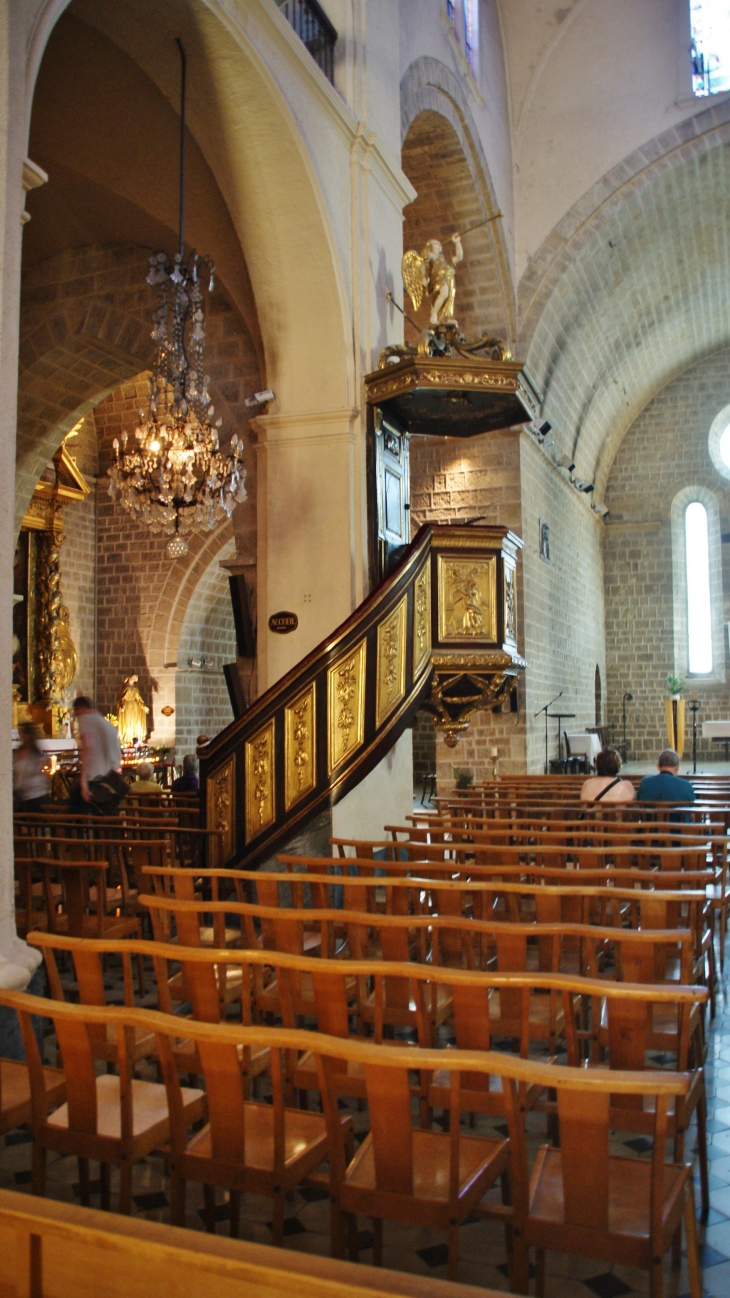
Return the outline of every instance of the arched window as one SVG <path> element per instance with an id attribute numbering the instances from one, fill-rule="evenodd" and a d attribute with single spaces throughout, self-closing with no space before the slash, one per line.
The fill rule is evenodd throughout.
<path id="1" fill-rule="evenodd" d="M 673 566 L 674 654 L 673 673 L 680 677 L 690 677 L 725 682 L 725 657 L 723 637 L 723 608 L 720 522 L 718 502 L 713 493 L 703 486 L 690 486 L 679 492 L 671 506 Z"/>
<path id="2" fill-rule="evenodd" d="M 710 585 L 709 532 L 707 508 L 699 501 L 693 501 L 685 509 L 685 547 L 688 639 L 688 669 L 692 675 L 711 674 L 713 667 L 712 624 L 712 607 Z"/>
<path id="3" fill-rule="evenodd" d="M 465 53 L 473 74 L 477 76 L 479 45 L 479 0 L 464 0 L 464 35 Z"/>
<path id="4" fill-rule="evenodd" d="M 693 92 L 697 96 L 721 93 L 730 89 L 730 8 L 726 0 L 690 0 L 692 74 L 693 78 Z"/>

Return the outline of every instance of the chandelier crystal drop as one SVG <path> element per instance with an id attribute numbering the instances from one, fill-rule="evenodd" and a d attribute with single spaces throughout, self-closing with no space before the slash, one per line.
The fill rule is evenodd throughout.
<path id="1" fill-rule="evenodd" d="M 150 376 L 147 410 L 141 408 L 133 442 L 125 432 L 113 441 L 114 460 L 109 469 L 109 493 L 135 519 L 146 523 L 152 532 L 170 535 L 166 553 L 172 560 L 188 553 L 188 535 L 215 527 L 223 518 L 230 518 L 236 505 L 246 499 L 243 439 L 234 433 L 228 451 L 220 450 L 220 417 L 213 423 L 215 412 L 208 393 L 209 377 L 204 371 L 205 316 L 201 278 L 208 277 L 210 293 L 214 286 L 214 262 L 193 252 L 185 259 L 184 251 L 185 151 L 185 53 L 178 40 L 181 59 L 180 226 L 179 250 L 172 261 L 166 252 L 157 252 L 150 258 L 147 282 L 157 294 L 151 335 L 157 349 Z"/>

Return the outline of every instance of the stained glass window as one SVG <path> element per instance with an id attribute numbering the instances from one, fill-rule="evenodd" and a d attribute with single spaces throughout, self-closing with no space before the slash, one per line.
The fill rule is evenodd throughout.
<path id="1" fill-rule="evenodd" d="M 696 96 L 704 96 L 730 90 L 730 0 L 690 0 L 692 70 L 693 80 L 693 91 Z"/>
<path id="2" fill-rule="evenodd" d="M 466 56 L 472 71 L 476 76 L 478 64 L 479 40 L 479 17 L 478 8 L 479 0 L 464 0 L 464 40 Z"/>

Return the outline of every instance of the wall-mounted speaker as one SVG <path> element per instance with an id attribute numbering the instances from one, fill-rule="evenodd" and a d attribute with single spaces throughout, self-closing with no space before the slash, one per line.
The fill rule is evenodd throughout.
<path id="1" fill-rule="evenodd" d="M 229 584 L 236 635 L 238 653 L 241 658 L 254 658 L 256 651 L 256 636 L 251 615 L 248 591 L 243 574 L 229 575 Z"/>

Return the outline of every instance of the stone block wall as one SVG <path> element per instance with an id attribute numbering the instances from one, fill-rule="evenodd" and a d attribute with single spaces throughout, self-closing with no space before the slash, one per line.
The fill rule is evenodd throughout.
<path id="1" fill-rule="evenodd" d="M 411 442 L 411 510 L 413 532 L 426 521 L 445 523 L 485 515 L 484 523 L 508 526 L 521 535 L 520 433 L 512 429 L 468 439 L 412 437 Z M 472 769 L 476 779 L 484 779 L 492 770 L 491 749 L 498 748 L 500 769 L 506 773 L 525 770 L 525 718 L 506 711 L 498 713 L 480 712 L 471 717 L 468 731 L 460 738 L 456 749 L 447 749 L 440 734 L 436 736 L 436 769 L 440 788 L 451 787 L 453 766 Z M 517 580 L 518 623 L 521 649 L 524 630 L 522 564 L 518 561 Z"/>
<path id="2" fill-rule="evenodd" d="M 575 714 L 562 727 L 580 732 L 595 724 L 595 679 L 597 666 L 602 682 L 606 680 L 604 641 L 603 577 L 602 540 L 605 528 L 590 506 L 589 499 L 569 484 L 566 473 L 553 467 L 547 455 L 526 433 L 520 439 L 522 502 L 522 565 L 524 596 L 524 651 L 528 664 L 520 702 L 526 712 L 527 771 L 541 772 L 545 759 L 544 718 L 533 715 L 562 690 L 564 695 L 551 710 Z M 550 563 L 540 558 L 540 521 L 549 524 Z M 549 724 L 549 758 L 557 756 L 557 721 Z"/>
<path id="3" fill-rule="evenodd" d="M 627 710 L 631 754 L 638 760 L 652 760 L 666 743 L 663 702 L 667 695 L 666 675 L 682 669 L 675 661 L 674 596 L 671 516 L 672 500 L 684 489 L 693 485 L 712 492 L 719 506 L 723 578 L 723 624 L 730 620 L 730 555 L 724 539 L 730 531 L 730 482 L 717 472 L 708 452 L 708 432 L 715 417 L 730 401 L 730 351 L 725 349 L 696 364 L 664 388 L 645 409 L 622 441 L 611 470 L 605 502 L 610 510 L 605 535 L 606 652 L 609 719 L 620 723 L 622 695 L 628 690 L 634 697 Z M 729 682 L 694 679 L 687 691 L 696 688 L 701 707 L 699 720 L 730 716 Z M 718 747 L 700 738 L 697 756 L 705 760 L 719 757 Z M 724 634 L 722 670 L 727 670 L 727 638 Z M 691 755 L 691 734 L 688 730 L 684 754 Z"/>

